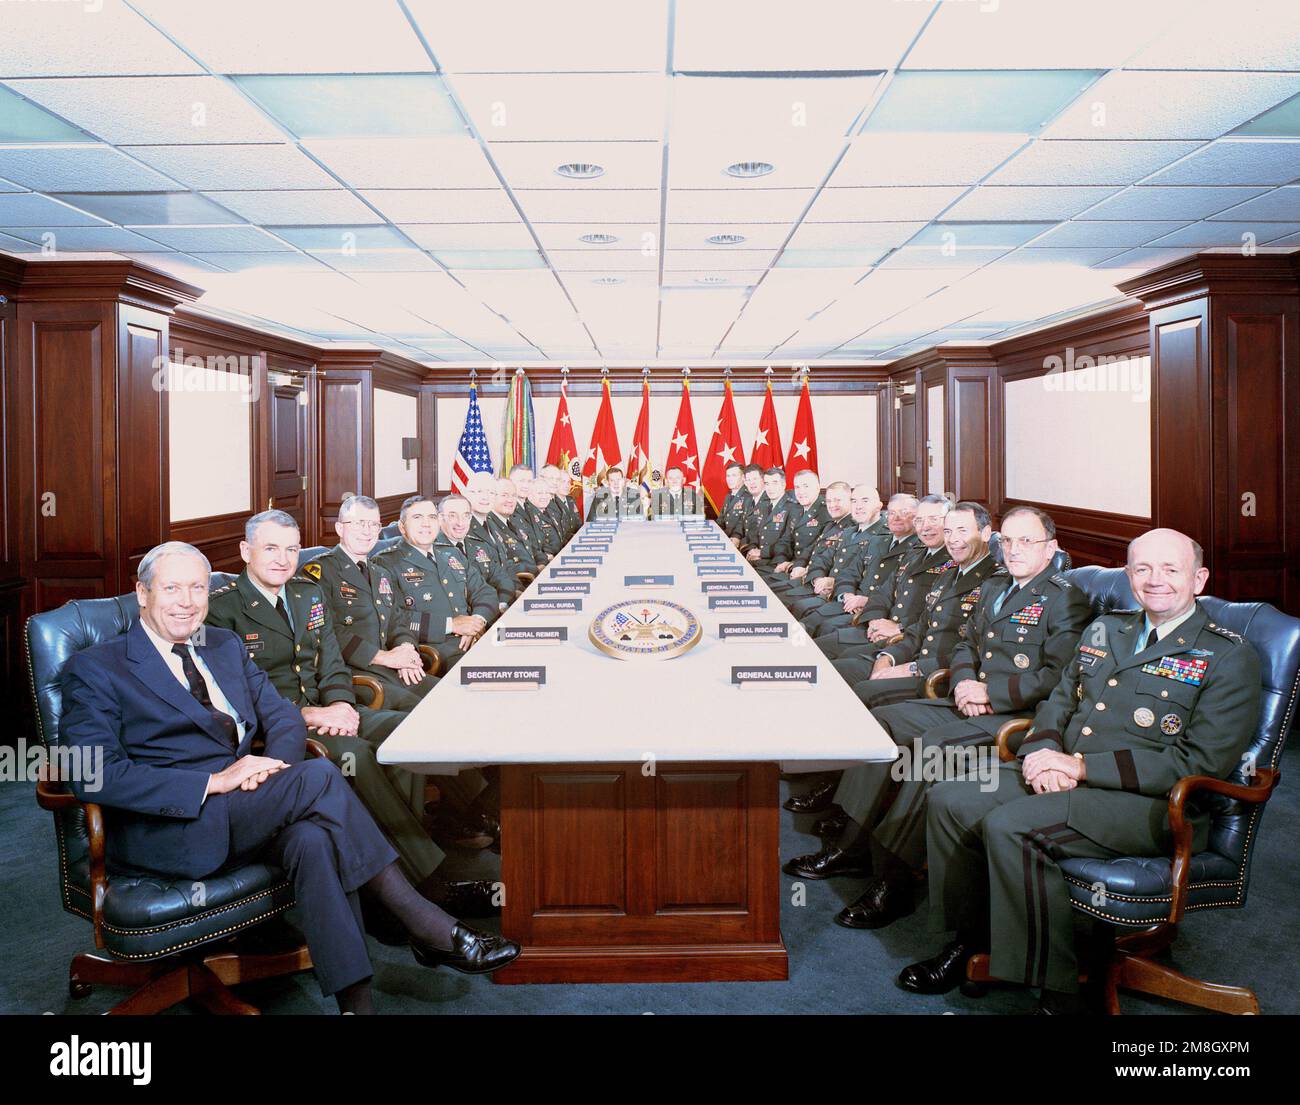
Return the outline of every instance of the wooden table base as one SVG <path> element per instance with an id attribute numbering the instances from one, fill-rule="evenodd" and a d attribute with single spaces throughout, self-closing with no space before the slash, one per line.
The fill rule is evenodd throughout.
<path id="1" fill-rule="evenodd" d="M 779 931 L 779 825 L 777 765 L 769 763 L 660 763 L 652 766 L 639 764 L 553 764 L 502 767 L 502 875 L 505 888 L 502 931 L 524 946 L 519 960 L 492 976 L 498 983 L 587 982 L 753 981 L 784 980 L 788 975 L 787 955 Z"/>

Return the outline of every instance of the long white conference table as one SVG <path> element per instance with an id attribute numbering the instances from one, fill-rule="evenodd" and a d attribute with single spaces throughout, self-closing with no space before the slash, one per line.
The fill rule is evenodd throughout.
<path id="1" fill-rule="evenodd" d="M 521 957 L 493 978 L 500 982 L 773 980 L 787 978 L 787 957 L 780 933 L 779 774 L 893 761 L 898 749 L 766 584 L 711 521 L 665 518 L 587 524 L 384 743 L 378 760 L 422 773 L 450 775 L 471 767 L 502 765 L 502 931 L 523 946 Z M 664 623 L 653 604 L 677 627 L 662 634 L 668 651 L 680 646 L 680 631 L 698 632 L 698 642 L 672 659 L 607 654 Z M 630 599 L 623 616 L 607 616 L 601 646 L 589 634 L 595 616 Z"/>

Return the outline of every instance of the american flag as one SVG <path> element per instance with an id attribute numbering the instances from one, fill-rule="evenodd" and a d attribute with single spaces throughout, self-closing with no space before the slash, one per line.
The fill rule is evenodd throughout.
<path id="1" fill-rule="evenodd" d="M 451 487 L 454 492 L 463 494 L 465 484 L 472 472 L 492 472 L 493 468 L 488 444 L 484 430 L 475 387 L 471 386 L 469 394 L 469 404 L 465 424 L 452 466 Z"/>

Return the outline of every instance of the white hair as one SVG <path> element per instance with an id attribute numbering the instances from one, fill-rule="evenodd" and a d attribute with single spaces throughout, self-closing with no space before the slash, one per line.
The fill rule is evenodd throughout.
<path id="1" fill-rule="evenodd" d="M 180 541 L 168 541 L 154 547 L 142 557 L 137 572 L 137 578 L 146 588 L 150 587 L 159 559 L 169 555 L 181 555 L 194 557 L 202 562 L 206 570 L 210 575 L 211 569 L 209 560 L 201 551 L 191 544 Z"/>

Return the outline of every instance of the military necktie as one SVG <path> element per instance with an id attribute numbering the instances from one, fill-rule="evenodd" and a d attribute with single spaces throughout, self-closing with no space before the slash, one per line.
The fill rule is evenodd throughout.
<path id="1" fill-rule="evenodd" d="M 1159 639 L 1157 630 L 1154 627 L 1147 636 L 1145 643 L 1142 647 L 1142 650 L 1148 649 L 1157 644 Z"/>
<path id="2" fill-rule="evenodd" d="M 1005 605 L 1019 589 L 1019 583 L 1012 585 L 997 601 L 994 613 L 997 615 Z"/>
<path id="3" fill-rule="evenodd" d="M 466 550 L 463 541 L 456 541 L 455 546 L 462 554 L 467 556 Z"/>
<path id="4" fill-rule="evenodd" d="M 276 612 L 280 615 L 291 632 L 293 627 L 284 601 L 283 594 L 277 596 L 276 605 Z"/>
<path id="5" fill-rule="evenodd" d="M 171 651 L 181 659 L 183 670 L 190 692 L 218 725 L 234 747 L 238 747 L 238 729 L 234 718 L 228 714 L 215 708 L 211 700 L 207 686 L 198 669 L 186 643 L 174 643 Z"/>

